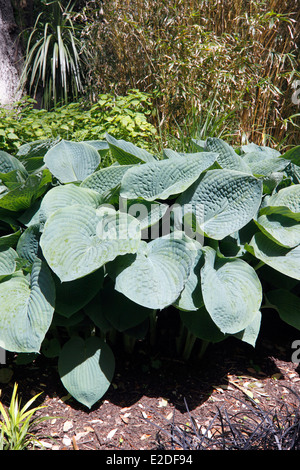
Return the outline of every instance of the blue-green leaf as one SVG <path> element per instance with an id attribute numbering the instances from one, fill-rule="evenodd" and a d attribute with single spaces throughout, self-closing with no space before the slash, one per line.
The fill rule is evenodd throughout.
<path id="1" fill-rule="evenodd" d="M 114 356 L 108 344 L 98 337 L 94 336 L 85 340 L 79 337 L 72 337 L 63 347 L 60 353 L 58 363 L 58 368 L 61 380 L 64 386 L 67 390 L 77 401 L 90 408 L 106 393 L 112 381 L 115 369 L 115 361 Z"/>
<path id="2" fill-rule="evenodd" d="M 262 287 L 259 279 L 255 271 L 248 263 L 241 259 L 223 258 L 216 257 L 216 251 L 209 247 L 204 247 L 205 259 L 205 263 L 201 271 L 201 279 L 202 293 L 205 307 L 211 316 L 213 321 L 220 329 L 223 333 L 234 334 L 243 330 L 252 323 L 257 314 L 260 309 L 262 300 Z"/>
<path id="3" fill-rule="evenodd" d="M 44 157 L 44 162 L 53 175 L 62 183 L 66 183 L 82 181 L 94 172 L 100 164 L 100 156 L 97 150 L 92 146 L 83 142 L 73 142 L 62 140 L 48 151 Z"/>

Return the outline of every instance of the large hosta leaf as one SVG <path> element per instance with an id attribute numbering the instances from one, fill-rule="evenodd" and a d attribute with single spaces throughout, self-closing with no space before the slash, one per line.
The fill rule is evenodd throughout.
<path id="1" fill-rule="evenodd" d="M 49 216 L 45 224 L 43 233 L 40 240 L 40 244 L 45 258 L 52 269 L 62 282 L 74 280 L 91 273 L 119 255 L 137 252 L 141 237 L 140 225 L 138 221 L 130 215 L 118 212 L 112 209 L 108 210 L 101 208 L 97 210 L 90 206 L 74 205 L 59 209 Z"/>
<path id="2" fill-rule="evenodd" d="M 281 155 L 279 151 L 270 147 L 264 146 L 260 146 L 254 143 L 248 143 L 250 144 L 243 145 L 241 148 L 242 152 L 246 154 L 250 153 L 254 153 L 259 154 L 261 159 L 266 159 L 275 157 L 279 157 Z"/>
<path id="3" fill-rule="evenodd" d="M 44 162 L 53 175 L 62 183 L 67 183 L 71 182 L 82 181 L 96 170 L 100 163 L 100 156 L 98 151 L 92 146 L 83 142 L 72 142 L 63 140 L 49 150 L 44 157 Z"/>
<path id="4" fill-rule="evenodd" d="M 79 337 L 72 337 L 63 347 L 59 355 L 58 368 L 61 380 L 64 386 L 68 391 L 77 401 L 90 408 L 105 394 L 111 383 L 114 374 L 115 366 L 115 361 L 114 356 L 109 346 L 100 338 L 94 336 L 85 340 Z"/>
<path id="5" fill-rule="evenodd" d="M 281 215 L 276 213 L 267 215 L 264 214 L 258 217 L 256 222 L 260 229 L 270 238 L 281 245 L 286 247 L 291 248 L 295 247 L 300 244 L 300 222 L 292 218 Z"/>
<path id="6" fill-rule="evenodd" d="M 115 188 L 120 184 L 122 179 L 124 175 L 133 165 L 114 165 L 97 171 L 88 177 L 81 183 L 81 187 L 88 188 L 98 192 L 99 194 L 104 195 L 109 191 Z"/>
<path id="7" fill-rule="evenodd" d="M 218 326 L 223 333 L 234 334 L 244 330 L 254 319 L 260 309 L 262 298 L 262 287 L 258 277 L 254 269 L 247 263 L 240 259 L 230 259 L 216 257 L 216 251 L 209 247 L 204 248 L 205 254 L 205 263 L 201 271 L 201 277 L 202 293 L 205 306 L 215 324 Z"/>
<path id="8" fill-rule="evenodd" d="M 57 276 L 54 276 L 55 287 L 56 291 L 56 296 L 55 311 L 60 314 L 68 318 L 86 306 L 95 296 L 102 286 L 104 275 L 103 269 L 100 269 L 82 278 L 67 282 L 61 282 Z"/>
<path id="9" fill-rule="evenodd" d="M 142 198 L 148 201 L 153 201 L 156 199 L 166 199 L 173 195 L 183 192 L 199 177 L 201 173 L 213 164 L 217 156 L 216 154 L 206 152 L 187 157 L 181 157 L 147 163 L 143 165 L 135 166 L 124 175 L 121 185 L 121 196 L 130 199 Z"/>
<path id="10" fill-rule="evenodd" d="M 269 197 L 260 211 L 256 222 L 262 231 L 276 242 L 288 248 L 293 248 L 300 244 L 300 185 L 293 185 L 280 190 L 279 192 Z"/>
<path id="11" fill-rule="evenodd" d="M 253 320 L 244 330 L 240 332 L 235 334 L 234 336 L 243 341 L 249 344 L 254 347 L 255 347 L 256 342 L 260 331 L 262 315 L 260 311 L 259 310 Z"/>
<path id="12" fill-rule="evenodd" d="M 194 184 L 177 199 L 178 205 L 182 207 L 182 213 L 194 212 L 199 227 L 208 237 L 220 240 L 245 226 L 256 214 L 260 205 L 262 196 L 262 182 L 253 176 L 235 171 L 231 170 L 208 170 L 205 174 L 200 177 Z"/>
<path id="13" fill-rule="evenodd" d="M 270 291 L 266 294 L 267 304 L 268 307 L 275 308 L 279 314 L 282 320 L 288 324 L 300 330 L 300 297 L 284 289 L 279 289 Z"/>
<path id="14" fill-rule="evenodd" d="M 39 242 L 40 237 L 39 224 L 35 224 L 30 226 L 23 232 L 18 241 L 17 245 L 16 250 L 20 258 L 22 258 L 32 263 L 33 263 L 36 257 L 40 257 L 40 253 Z"/>
<path id="15" fill-rule="evenodd" d="M 282 189 L 277 193 L 269 197 L 263 207 L 260 211 L 260 215 L 265 214 L 279 214 L 285 216 L 290 217 L 300 222 L 300 185 L 293 185 Z"/>
<path id="16" fill-rule="evenodd" d="M 28 177 L 28 173 L 23 165 L 18 159 L 4 151 L 0 151 L 0 180 L 5 184 L 12 182 L 20 182 Z"/>
<path id="17" fill-rule="evenodd" d="M 0 281 L 6 276 L 13 274 L 16 268 L 16 260 L 18 256 L 17 252 L 12 248 L 10 247 L 0 246 Z"/>
<path id="18" fill-rule="evenodd" d="M 55 290 L 53 280 L 46 264 L 37 258 L 33 264 L 30 277 L 26 277 L 20 273 L 13 274 L 9 279 L 0 283 L 0 346 L 10 351 L 19 352 L 39 352 L 41 344 L 50 326 L 53 316 L 55 300 Z"/>
<path id="19" fill-rule="evenodd" d="M 117 161 L 121 165 L 130 165 L 140 163 L 148 162 L 156 160 L 156 158 L 146 150 L 139 147 L 131 143 L 124 140 L 117 140 L 112 136 L 106 133 L 106 138 L 112 155 Z"/>
<path id="20" fill-rule="evenodd" d="M 40 206 L 39 213 L 39 220 L 42 228 L 48 217 L 57 210 L 64 207 L 69 207 L 73 205 L 85 205 L 97 208 L 101 202 L 101 196 L 96 192 L 86 188 L 82 188 L 72 184 L 65 185 L 57 186 L 48 191 L 44 197 Z"/>
<path id="21" fill-rule="evenodd" d="M 16 155 L 19 160 L 23 163 L 25 167 L 28 172 L 36 171 L 44 166 L 44 159 L 43 161 L 44 156 L 47 152 L 50 149 L 54 146 L 59 142 L 60 138 L 52 139 L 39 140 L 27 143 L 20 146 Z"/>
<path id="22" fill-rule="evenodd" d="M 258 233 L 253 236 L 249 245 L 245 245 L 248 251 L 263 262 L 285 275 L 295 279 L 300 280 L 300 245 L 294 248 L 289 249 L 279 245 L 262 233 Z"/>
<path id="23" fill-rule="evenodd" d="M 192 334 L 198 338 L 207 341 L 214 343 L 224 340 L 226 337 L 226 335 L 220 331 L 218 327 L 213 321 L 211 317 L 203 305 L 199 310 L 195 311 L 180 311 L 180 317 L 183 323 Z"/>
<path id="24" fill-rule="evenodd" d="M 197 249 L 197 253 L 195 259 L 194 264 L 183 290 L 178 298 L 174 304 L 178 309 L 191 312 L 200 309 L 204 305 L 201 288 L 200 271 L 203 265 L 204 257 L 201 244 L 196 241 L 194 241 Z"/>
<path id="25" fill-rule="evenodd" d="M 266 156 L 263 152 L 254 152 L 252 153 L 247 153 L 243 160 L 249 167 L 254 175 L 268 176 L 273 173 L 283 171 L 290 163 L 289 161 L 276 157 L 271 157 L 267 154 Z"/>
<path id="26" fill-rule="evenodd" d="M 217 138 L 207 138 L 205 146 L 206 151 L 209 151 L 218 153 L 217 161 L 223 169 L 229 169 L 243 172 L 248 173 L 252 173 L 249 167 L 230 145 L 221 139 Z"/>
<path id="27" fill-rule="evenodd" d="M 83 142 L 90 145 L 93 147 L 99 152 L 100 156 L 100 157 L 104 157 L 108 152 L 109 150 L 109 146 L 107 142 L 106 141 L 94 140 L 86 140 Z"/>
<path id="28" fill-rule="evenodd" d="M 186 237 L 182 232 L 175 232 L 171 236 L 167 236 L 156 239 L 148 243 L 142 241 L 140 248 L 134 261 L 117 275 L 115 288 L 131 300 L 142 306 L 153 309 L 162 309 L 174 303 L 181 293 L 192 269 L 197 252 L 194 242 Z"/>

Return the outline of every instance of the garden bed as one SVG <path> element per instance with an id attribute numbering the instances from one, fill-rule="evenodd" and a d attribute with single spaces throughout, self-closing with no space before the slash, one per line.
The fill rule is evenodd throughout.
<path id="1" fill-rule="evenodd" d="M 137 343 L 133 355 L 119 354 L 113 381 L 106 395 L 89 410 L 70 397 L 60 381 L 56 363 L 41 357 L 26 367 L 14 365 L 14 354 L 7 354 L 7 364 L 1 369 L 11 369 L 12 375 L 9 382 L 2 385 L 1 401 L 8 406 L 14 382 L 19 383 L 19 392 L 22 402 L 41 392 L 38 402 L 46 406 L 39 414 L 53 416 L 53 419 L 43 422 L 37 431 L 44 448 L 54 450 L 134 450 L 183 449 L 187 442 L 191 443 L 190 448 L 196 448 L 200 440 L 190 439 L 196 430 L 208 439 L 203 440 L 202 447 L 221 450 L 224 446 L 224 436 L 227 434 L 226 449 L 243 448 L 240 441 L 235 443 L 227 423 L 235 423 L 235 427 L 244 426 L 246 413 L 250 424 L 256 420 L 258 424 L 256 438 L 249 442 L 250 448 L 277 449 L 278 445 L 271 432 L 266 438 L 265 426 L 270 418 L 276 428 L 279 423 L 282 431 L 292 425 L 290 419 L 296 419 L 299 402 L 296 395 L 300 392 L 299 366 L 291 361 L 291 343 L 297 339 L 297 331 L 282 323 L 274 314 L 265 314 L 256 349 L 233 338 L 209 346 L 202 360 L 196 359 L 197 345 L 189 362 L 185 363 L 174 353 L 173 332 L 166 329 L 170 323 L 161 318 L 160 336 L 157 340 L 156 348 L 149 350 L 146 342 Z M 299 438 L 296 431 L 288 441 L 282 443 L 285 450 Z M 177 442 L 173 443 L 167 433 L 173 428 L 177 433 Z M 220 427 L 223 418 L 224 428 Z M 276 424 L 276 418 L 282 421 Z"/>

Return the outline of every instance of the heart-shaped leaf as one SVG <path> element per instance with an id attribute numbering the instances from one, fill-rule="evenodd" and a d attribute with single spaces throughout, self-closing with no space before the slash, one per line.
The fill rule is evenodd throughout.
<path id="1" fill-rule="evenodd" d="M 87 188 L 82 188 L 70 183 L 71 184 L 57 186 L 48 191 L 41 202 L 39 213 L 40 229 L 42 230 L 47 218 L 58 209 L 75 205 L 90 206 L 96 208 L 101 204 L 101 196 L 96 192 Z"/>
<path id="2" fill-rule="evenodd" d="M 16 249 L 18 254 L 20 258 L 23 258 L 27 260 L 32 264 L 36 258 L 40 255 L 39 244 L 40 237 L 39 224 L 30 225 L 22 234 L 18 241 Z"/>
<path id="3" fill-rule="evenodd" d="M 175 302 L 181 293 L 192 269 L 197 252 L 196 246 L 192 240 L 187 238 L 182 232 L 174 232 L 172 235 L 159 238 L 147 243 L 142 241 L 140 248 L 134 261 L 117 275 L 115 288 L 131 300 L 142 306 L 153 309 L 162 309 L 170 305 Z"/>
<path id="4" fill-rule="evenodd" d="M 217 257 L 215 250 L 209 247 L 204 247 L 205 263 L 201 271 L 201 279 L 202 293 L 205 306 L 215 324 L 218 326 L 223 333 L 234 334 L 244 330 L 254 319 L 260 309 L 262 298 L 262 287 L 259 279 L 255 271 L 248 263 L 241 259 L 221 258 Z"/>
<path id="5" fill-rule="evenodd" d="M 83 142 L 72 142 L 63 140 L 49 150 L 47 152 L 44 157 L 44 162 L 53 175 L 62 183 L 67 183 L 79 181 L 82 181 L 96 170 L 100 163 L 100 156 L 97 150 L 92 146 Z"/>
<path id="6" fill-rule="evenodd" d="M 64 386 L 68 391 L 77 401 L 90 408 L 105 394 L 109 387 L 113 378 L 115 367 L 115 361 L 114 356 L 109 346 L 101 339 L 95 336 L 91 337 L 86 340 L 75 336 L 70 339 L 63 347 L 60 353 L 58 363 L 58 368 L 61 380 Z"/>
<path id="7" fill-rule="evenodd" d="M 292 218 L 288 217 L 275 213 L 276 214 L 263 215 L 259 216 L 256 222 L 261 231 L 277 243 L 288 248 L 293 248 L 300 244 L 300 222 Z"/>
<path id="8" fill-rule="evenodd" d="M 260 310 L 256 315 L 253 320 L 244 330 L 240 332 L 235 334 L 234 336 L 242 341 L 247 343 L 254 347 L 255 347 L 256 342 L 260 331 L 261 323 L 262 316 Z"/>
<path id="9" fill-rule="evenodd" d="M 0 150 L 0 175 L 2 174 L 3 175 L 8 174 L 14 171 L 20 171 L 20 172 L 24 177 L 28 176 L 28 174 L 25 168 L 21 162 L 15 157 L 11 155 L 4 151 Z M 0 178 L 1 180 L 1 175 Z"/>
<path id="10" fill-rule="evenodd" d="M 49 216 L 45 224 L 40 243 L 46 261 L 62 282 L 75 280 L 93 272 L 119 255 L 137 252 L 141 237 L 140 224 L 136 219 L 129 215 L 110 209 L 101 208 L 97 210 L 92 207 L 78 205 L 59 209 Z"/>
<path id="11" fill-rule="evenodd" d="M 0 248 L 0 280 L 4 278 L 6 276 L 8 276 L 14 273 L 16 268 L 16 260 L 18 256 L 17 252 L 12 248 L 10 247 L 3 246 L 1 247 Z"/>
<path id="12" fill-rule="evenodd" d="M 299 222 L 300 220 L 300 185 L 293 185 L 282 189 L 278 192 L 267 198 L 266 203 L 260 211 L 260 215 L 280 214 L 281 215 L 293 218 Z"/>
<path id="13" fill-rule="evenodd" d="M 183 290 L 178 298 L 174 304 L 178 309 L 185 311 L 195 311 L 201 308 L 204 304 L 201 289 L 200 270 L 203 266 L 204 258 L 202 250 L 202 246 L 196 241 L 193 242 L 196 244 L 197 249 L 197 253 L 195 259 L 194 264 Z"/>

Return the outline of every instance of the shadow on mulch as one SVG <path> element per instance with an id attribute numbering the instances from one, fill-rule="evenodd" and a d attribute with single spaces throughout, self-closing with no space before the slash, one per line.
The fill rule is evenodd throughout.
<path id="1" fill-rule="evenodd" d="M 121 346 L 112 345 L 116 358 L 116 368 L 113 383 L 104 398 L 121 407 L 130 407 L 145 395 L 151 398 L 165 397 L 175 408 L 184 413 L 186 409 L 183 398 L 187 400 L 189 409 L 193 410 L 207 400 L 217 384 L 225 384 L 224 379 L 228 374 L 242 375 L 246 374 L 258 378 L 280 375 L 280 371 L 276 365 L 275 359 L 290 362 L 293 351 L 291 347 L 292 343 L 297 337 L 297 331 L 281 321 L 274 311 L 264 312 L 260 334 L 255 348 L 235 338 L 231 337 L 220 343 L 209 345 L 202 359 L 198 358 L 197 342 L 188 362 L 184 362 L 175 352 L 175 335 L 172 331 L 170 317 L 162 315 L 158 329 L 160 335 L 157 339 L 156 347 L 150 349 L 146 342 L 138 343 L 133 354 L 126 354 Z M 16 366 L 13 362 L 14 354 L 7 353 L 7 366 L 13 368 L 14 374 L 12 380 L 19 383 L 22 391 L 26 399 L 26 387 L 21 387 L 22 384 L 32 387 L 34 382 L 45 384 L 48 397 L 64 397 L 67 393 L 60 381 L 56 367 L 57 361 L 39 357 L 32 364 Z M 76 409 L 82 409 L 88 411 L 73 399 L 70 405 Z M 2 388 L 2 402 L 7 405 L 5 384 Z M 172 327 L 176 332 L 176 321 Z M 92 409 L 99 407 L 99 402 Z M 300 371 L 299 365 L 296 370 Z"/>
<path id="2" fill-rule="evenodd" d="M 294 351 L 291 347 L 294 340 L 300 339 L 295 329 L 282 322 L 275 311 L 264 311 L 260 334 L 255 348 L 235 338 L 231 337 L 220 343 L 209 345 L 201 361 L 197 356 L 200 345 L 196 343 L 189 362 L 184 362 L 176 355 L 175 338 L 178 326 L 175 317 L 170 319 L 170 312 L 162 313 L 159 318 L 157 342 L 155 348 L 149 348 L 147 341 L 137 343 L 133 354 L 126 354 L 121 346 L 112 345 L 116 359 L 116 369 L 113 382 L 104 397 L 89 410 L 69 397 L 59 378 L 56 365 L 57 361 L 39 357 L 31 364 L 26 366 L 17 366 L 14 362 L 14 355 L 8 352 L 6 367 L 12 368 L 13 374 L 9 384 L 1 384 L 1 400 L 4 405 L 9 406 L 13 383 L 17 381 L 24 402 L 40 391 L 44 392 L 35 405 L 41 404 L 47 395 L 47 405 L 51 403 L 50 414 L 57 409 L 57 416 L 63 412 L 64 419 L 75 421 L 81 431 L 89 420 L 99 419 L 104 423 L 96 429 L 102 432 L 101 443 L 92 444 L 94 449 L 117 449 L 120 443 L 111 444 L 106 438 L 108 431 L 115 427 L 120 428 L 120 410 L 129 409 L 135 426 L 134 431 L 130 432 L 130 425 L 125 425 L 121 435 L 122 440 L 130 440 L 128 448 L 139 449 L 141 444 L 143 449 L 164 448 L 196 448 L 199 443 L 199 439 L 196 434 L 200 428 L 189 428 L 186 433 L 183 427 L 177 426 L 181 419 L 189 419 L 193 425 L 193 413 L 205 423 L 208 431 L 212 419 L 218 422 L 218 426 L 224 426 L 223 441 L 217 444 L 218 448 L 225 447 L 229 448 L 236 437 L 247 448 L 248 444 L 254 442 L 252 435 L 256 427 L 267 442 L 274 429 L 264 417 L 263 410 L 270 407 L 274 410 L 281 395 L 280 384 L 284 387 L 289 384 L 281 370 L 291 363 L 291 356 Z M 268 382 L 267 396 L 261 395 L 259 399 L 262 415 L 258 408 L 253 413 L 252 427 L 248 425 L 248 431 L 238 429 L 236 419 L 239 413 L 237 402 L 241 403 L 242 408 L 249 407 L 249 399 L 244 407 L 240 401 L 246 397 L 237 389 L 227 390 L 228 377 L 245 377 L 259 381 L 269 381 L 272 377 L 276 377 L 277 388 Z M 287 401 L 299 406 L 297 395 L 300 385 L 300 379 L 294 385 Z M 152 428 L 152 440 L 147 443 L 139 441 L 141 433 L 150 433 Z M 161 397 L 168 403 L 168 408 L 157 408 L 157 404 Z M 141 408 L 152 418 L 147 422 L 141 418 Z M 212 441 L 202 440 L 202 447 L 211 448 Z M 225 415 L 220 412 L 220 405 L 229 404 L 229 410 L 225 409 Z M 170 416 L 166 417 L 171 411 L 176 413 L 176 420 L 170 422 Z M 216 389 L 225 394 L 213 400 Z M 57 434 L 61 441 L 64 434 L 61 427 Z M 177 443 L 169 437 L 177 431 Z M 298 376 L 300 368 L 293 364 L 293 370 Z M 286 424 L 290 418 L 286 410 Z M 273 439 L 274 449 L 278 443 Z M 277 420 L 280 426 L 281 413 Z M 165 433 L 163 444 L 160 439 Z M 237 432 L 234 438 L 233 429 Z"/>

